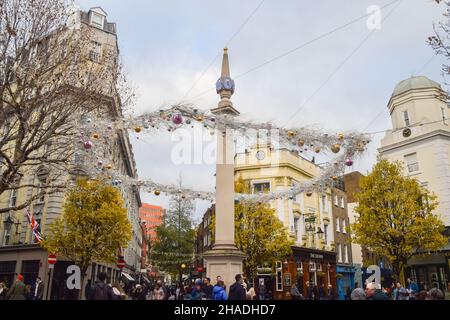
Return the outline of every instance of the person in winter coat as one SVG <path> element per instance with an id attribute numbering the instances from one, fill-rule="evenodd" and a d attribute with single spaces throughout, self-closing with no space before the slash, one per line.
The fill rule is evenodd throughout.
<path id="1" fill-rule="evenodd" d="M 92 298 L 93 292 L 93 288 L 91 279 L 88 279 L 86 284 L 84 293 L 85 295 L 86 300 L 90 300 Z"/>
<path id="2" fill-rule="evenodd" d="M 201 279 L 198 279 L 195 281 L 194 288 L 191 293 L 190 300 L 206 300 L 206 295 L 202 290 L 202 285 L 203 283 Z"/>
<path id="3" fill-rule="evenodd" d="M 205 278 L 204 280 L 203 287 L 203 291 L 205 294 L 207 299 L 212 299 L 213 287 L 210 282 L 210 278 Z"/>
<path id="4" fill-rule="evenodd" d="M 367 300 L 388 300 L 388 298 L 386 294 L 381 290 L 381 286 L 380 285 L 373 282 L 368 282 L 366 288 L 366 294 Z"/>
<path id="5" fill-rule="evenodd" d="M 416 296 L 416 295 L 419 291 L 419 289 L 417 283 L 415 282 L 410 278 L 407 279 L 408 284 L 408 288 L 409 298 L 410 300 L 414 300 Z"/>
<path id="6" fill-rule="evenodd" d="M 223 281 L 221 280 L 220 279 L 214 287 L 213 286 L 212 295 L 212 299 L 215 300 L 227 300 L 227 295 L 225 291 L 225 286 Z"/>
<path id="7" fill-rule="evenodd" d="M 290 292 L 292 301 L 293 300 L 304 300 L 304 298 L 302 294 L 300 292 L 296 284 L 294 284 L 291 289 Z"/>
<path id="8" fill-rule="evenodd" d="M 23 276 L 19 274 L 17 277 L 16 281 L 9 290 L 7 294 L 7 299 L 10 300 L 26 300 L 27 290 L 26 286 L 23 281 Z"/>
<path id="9" fill-rule="evenodd" d="M 7 295 L 8 289 L 5 283 L 4 282 L 0 282 L 0 300 L 5 300 Z"/>
<path id="10" fill-rule="evenodd" d="M 246 300 L 246 290 L 243 285 L 243 279 L 241 275 L 238 273 L 235 277 L 236 282 L 232 285 L 230 287 L 228 300 Z"/>
<path id="11" fill-rule="evenodd" d="M 107 284 L 106 282 L 107 278 L 107 274 L 104 272 L 100 272 L 98 275 L 98 280 L 95 284 L 93 289 L 92 296 L 90 300 L 113 300 L 115 297 L 112 287 Z"/>

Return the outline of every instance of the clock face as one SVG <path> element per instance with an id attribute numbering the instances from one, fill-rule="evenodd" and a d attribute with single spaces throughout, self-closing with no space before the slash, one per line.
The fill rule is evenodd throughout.
<path id="1" fill-rule="evenodd" d="M 223 89 L 223 87 L 221 79 L 219 79 L 218 81 L 217 79 L 216 86 L 216 91 L 219 91 Z"/>
<path id="2" fill-rule="evenodd" d="M 226 79 L 225 80 L 224 86 L 226 88 L 224 89 L 231 90 L 233 86 L 232 80 L 228 78 Z"/>
<path id="3" fill-rule="evenodd" d="M 256 158 L 259 160 L 263 160 L 265 158 L 265 154 L 264 151 L 261 150 L 256 153 Z"/>
<path id="4" fill-rule="evenodd" d="M 403 131 L 403 136 L 406 138 L 410 136 L 411 136 L 411 129 L 409 128 L 405 128 Z"/>

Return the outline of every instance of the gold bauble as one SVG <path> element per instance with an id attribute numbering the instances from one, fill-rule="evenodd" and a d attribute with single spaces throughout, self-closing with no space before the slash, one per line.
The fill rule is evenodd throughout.
<path id="1" fill-rule="evenodd" d="M 341 148 L 340 144 L 334 144 L 333 146 L 332 144 L 331 151 L 334 153 L 339 153 L 339 152 Z"/>
<path id="2" fill-rule="evenodd" d="M 311 192 L 306 192 L 306 196 L 311 197 L 313 193 Z"/>
<path id="3" fill-rule="evenodd" d="M 196 120 L 200 122 L 204 120 L 204 117 L 203 116 L 199 116 L 195 118 L 197 119 Z"/>
<path id="4" fill-rule="evenodd" d="M 337 176 L 333 176 L 332 179 L 333 181 L 337 181 L 338 179 L 338 177 Z"/>
<path id="5" fill-rule="evenodd" d="M 99 134 L 97 133 L 95 133 L 91 136 L 95 139 L 98 139 L 99 138 Z"/>
<path id="6" fill-rule="evenodd" d="M 339 140 L 343 140 L 344 139 L 344 135 L 345 134 L 342 133 L 338 134 L 338 138 Z"/>
<path id="7" fill-rule="evenodd" d="M 134 130 L 136 133 L 140 133 L 142 130 L 142 128 L 140 127 L 135 127 Z"/>
<path id="8" fill-rule="evenodd" d="M 294 137 L 296 133 L 293 131 L 288 131 L 287 136 L 288 134 L 289 139 L 290 138 Z"/>
<path id="9" fill-rule="evenodd" d="M 109 170 L 112 169 L 113 165 L 112 167 L 112 164 L 109 164 L 105 167 Z"/>
<path id="10" fill-rule="evenodd" d="M 304 140 L 299 140 L 298 143 L 299 146 L 302 147 L 304 146 L 305 142 Z"/>
<path id="11" fill-rule="evenodd" d="M 158 196 L 161 194 L 161 191 L 159 190 L 155 190 L 154 193 L 157 197 Z"/>
<path id="12" fill-rule="evenodd" d="M 321 149 L 320 147 L 316 147 L 315 150 L 316 153 L 320 153 Z"/>

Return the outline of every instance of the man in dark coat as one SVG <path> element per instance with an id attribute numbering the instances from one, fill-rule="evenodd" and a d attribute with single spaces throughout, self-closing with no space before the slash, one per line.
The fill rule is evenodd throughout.
<path id="1" fill-rule="evenodd" d="M 213 287 L 210 283 L 210 278 L 206 278 L 204 279 L 203 290 L 204 294 L 205 292 L 206 298 L 206 299 L 211 300 L 212 298 L 213 291 Z"/>
<path id="2" fill-rule="evenodd" d="M 94 286 L 91 300 L 112 300 L 114 299 L 114 295 L 112 287 L 109 286 L 106 282 L 107 276 L 105 272 L 100 272 L 98 276 L 98 280 Z"/>
<path id="3" fill-rule="evenodd" d="M 388 298 L 386 294 L 382 291 L 381 286 L 380 284 L 377 284 L 373 282 L 369 282 L 366 286 L 366 294 L 367 300 L 388 300 Z"/>
<path id="4" fill-rule="evenodd" d="M 237 274 L 235 277 L 236 282 L 232 285 L 230 287 L 228 300 L 246 300 L 246 291 L 243 285 L 243 279 L 241 275 Z"/>
<path id="5" fill-rule="evenodd" d="M 85 296 L 86 300 L 91 300 L 93 293 L 93 288 L 91 279 L 88 279 L 85 288 Z"/>

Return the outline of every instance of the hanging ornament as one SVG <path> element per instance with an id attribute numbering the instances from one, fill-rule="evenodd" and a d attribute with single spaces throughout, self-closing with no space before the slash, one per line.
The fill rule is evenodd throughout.
<path id="1" fill-rule="evenodd" d="M 190 125 L 191 124 L 191 120 L 189 119 L 187 119 L 186 122 L 186 124 Z"/>
<path id="2" fill-rule="evenodd" d="M 353 161 L 353 160 L 349 158 L 350 159 L 346 159 L 345 161 L 345 165 L 350 167 L 351 166 L 352 166 L 354 162 Z"/>
<path id="3" fill-rule="evenodd" d="M 293 131 L 288 131 L 287 135 L 288 135 L 289 138 L 293 138 L 294 137 L 296 133 Z"/>
<path id="4" fill-rule="evenodd" d="M 336 176 L 332 176 L 332 180 L 335 181 L 339 180 L 338 179 L 338 177 Z"/>
<path id="5" fill-rule="evenodd" d="M 109 170 L 112 169 L 113 165 L 112 167 L 112 164 L 109 164 L 105 167 Z"/>
<path id="6" fill-rule="evenodd" d="M 345 134 L 341 133 L 339 134 L 338 135 L 338 139 L 340 140 L 344 140 L 344 135 Z"/>
<path id="7" fill-rule="evenodd" d="M 112 130 L 112 128 L 113 128 L 111 124 L 108 124 L 107 128 L 108 130 Z"/>
<path id="8" fill-rule="evenodd" d="M 201 116 L 196 117 L 196 120 L 200 122 L 204 120 L 204 117 L 200 115 Z"/>
<path id="9" fill-rule="evenodd" d="M 305 141 L 303 140 L 299 140 L 298 142 L 298 146 L 303 147 L 305 143 Z"/>
<path id="10" fill-rule="evenodd" d="M 316 147 L 315 150 L 316 153 L 320 153 L 321 149 L 320 147 Z"/>
<path id="11" fill-rule="evenodd" d="M 174 114 L 172 117 L 172 121 L 175 125 L 179 125 L 183 123 L 183 119 L 181 115 L 179 114 Z"/>
<path id="12" fill-rule="evenodd" d="M 155 190 L 154 193 L 157 197 L 158 196 L 161 194 L 161 191 L 159 190 Z"/>
<path id="13" fill-rule="evenodd" d="M 98 166 L 102 166 L 103 165 L 103 161 L 99 160 L 101 161 L 98 161 L 97 165 L 98 163 Z"/>
<path id="14" fill-rule="evenodd" d="M 87 123 L 91 123 L 92 122 L 91 118 L 87 118 L 86 121 Z"/>
<path id="15" fill-rule="evenodd" d="M 84 142 L 84 148 L 87 150 L 91 149 L 93 146 L 93 145 L 92 141 L 88 140 L 89 141 Z"/>
<path id="16" fill-rule="evenodd" d="M 341 148 L 340 144 L 334 144 L 333 146 L 332 144 L 331 151 L 336 154 L 337 152 L 338 154 Z"/>
<path id="17" fill-rule="evenodd" d="M 181 197 L 182 199 L 186 199 L 186 195 L 184 194 L 182 194 Z"/>
<path id="18" fill-rule="evenodd" d="M 306 191 L 306 196 L 309 197 L 311 197 L 313 193 L 309 191 L 307 193 Z"/>
<path id="19" fill-rule="evenodd" d="M 95 139 L 98 139 L 99 138 L 99 134 L 98 133 L 94 133 L 92 137 Z"/>
<path id="20" fill-rule="evenodd" d="M 138 126 L 139 127 L 135 127 L 134 130 L 136 133 L 140 133 L 142 130 L 142 128 Z"/>

